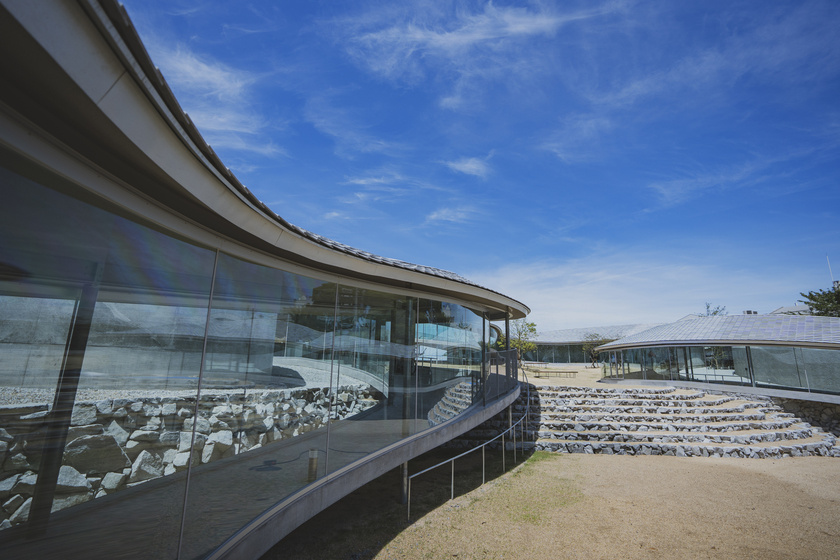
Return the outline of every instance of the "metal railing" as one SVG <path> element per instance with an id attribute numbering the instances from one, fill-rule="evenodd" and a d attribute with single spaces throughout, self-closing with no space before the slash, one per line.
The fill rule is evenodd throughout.
<path id="1" fill-rule="evenodd" d="M 414 478 L 447 464 L 451 464 L 451 477 L 450 500 L 454 499 L 455 461 L 480 449 L 482 453 L 482 487 L 486 481 L 486 470 L 485 447 L 500 439 L 502 452 L 502 472 L 506 470 L 505 458 L 506 452 L 505 434 L 511 433 L 513 441 L 514 464 L 516 464 L 517 456 L 516 427 L 521 426 L 520 442 L 524 441 L 526 428 L 529 422 L 529 416 L 531 403 L 530 386 L 526 373 L 517 364 L 513 365 L 522 372 L 526 390 L 526 402 L 525 413 L 516 423 L 512 423 L 512 404 L 508 409 L 509 427 L 498 435 L 478 446 L 456 456 L 436 464 L 407 477 L 407 521 L 410 522 L 411 500 L 411 482 Z"/>

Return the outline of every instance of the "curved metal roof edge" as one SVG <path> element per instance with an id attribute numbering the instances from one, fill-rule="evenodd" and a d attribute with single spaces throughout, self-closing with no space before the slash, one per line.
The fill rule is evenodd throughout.
<path id="1" fill-rule="evenodd" d="M 649 329 L 600 346 L 595 350 L 602 351 L 635 348 L 646 348 L 660 346 L 693 346 L 698 345 L 721 346 L 746 345 L 785 346 L 795 346 L 819 348 L 840 349 L 840 318 L 808 315 L 771 315 L 743 315 L 685 318 L 678 321 Z M 796 327 L 796 332 L 782 333 L 785 328 Z"/>
<path id="2" fill-rule="evenodd" d="M 390 266 L 444 279 L 479 288 L 508 299 L 520 305 L 527 315 L 531 310 L 526 304 L 502 293 L 476 283 L 454 272 L 382 256 L 358 249 L 325 237 L 290 223 L 272 210 L 241 183 L 231 170 L 225 166 L 212 148 L 205 140 L 175 97 L 159 69 L 155 66 L 124 6 L 116 0 L 86 0 L 90 2 L 97 2 L 123 41 L 151 84 L 165 104 L 165 108 L 177 121 L 204 157 L 229 183 L 235 189 L 252 204 L 280 226 L 310 241 L 332 250 L 344 253 L 366 261 Z"/>

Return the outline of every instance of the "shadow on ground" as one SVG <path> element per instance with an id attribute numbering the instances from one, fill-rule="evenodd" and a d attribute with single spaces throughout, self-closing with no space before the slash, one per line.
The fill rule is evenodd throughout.
<path id="1" fill-rule="evenodd" d="M 412 479 L 411 488 L 411 522 L 407 518 L 407 505 L 400 503 L 401 469 L 397 468 L 362 487 L 319 514 L 290 534 L 263 556 L 261 560 L 304 559 L 368 560 L 375 557 L 382 548 L 411 524 L 423 518 L 426 514 L 448 502 L 451 494 L 452 467 L 448 464 Z M 504 453 L 505 471 L 502 467 L 502 450 L 488 448 L 483 455 L 480 449 L 455 461 L 454 478 L 454 494 L 456 498 L 474 490 L 482 485 L 482 476 L 487 483 L 493 481 L 527 459 L 531 453 L 518 450 L 514 461 L 514 452 L 509 449 Z M 437 448 L 409 462 L 409 473 L 412 474 L 457 455 L 463 451 Z"/>
<path id="2" fill-rule="evenodd" d="M 260 560 L 276 560 L 292 558 L 306 560 L 365 560 L 374 558 L 381 549 L 409 526 L 449 501 L 452 493 L 453 470 L 450 464 L 446 464 L 411 480 L 411 520 L 407 518 L 407 504 L 400 503 L 401 489 L 401 468 L 396 468 L 352 493 L 311 519 L 274 546 Z M 508 441 L 508 449 L 503 453 L 499 440 L 485 448 L 484 452 L 479 448 L 456 460 L 454 470 L 454 497 L 462 496 L 480 487 L 483 482 L 492 482 L 529 458 L 533 452 L 535 431 L 528 428 L 525 442 L 518 441 L 515 454 Z M 443 446 L 409 461 L 409 474 L 413 474 L 463 453 L 467 450 Z M 508 425 L 506 410 L 461 438 L 474 441 L 475 435 L 481 434 L 480 441 L 485 441 Z M 524 391 L 514 407 L 513 421 L 517 422 L 525 410 L 528 392 Z M 531 388 L 531 413 L 539 410 L 539 395 Z"/>

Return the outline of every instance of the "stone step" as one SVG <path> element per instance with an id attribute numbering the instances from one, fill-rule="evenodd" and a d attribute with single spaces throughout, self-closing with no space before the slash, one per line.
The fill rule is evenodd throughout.
<path id="1" fill-rule="evenodd" d="M 432 426 L 442 423 L 456 416 L 468 408 L 472 404 L 471 389 L 471 382 L 462 382 L 446 389 L 443 396 L 428 413 L 427 418 Z"/>
<path id="2" fill-rule="evenodd" d="M 676 401 L 724 398 L 733 399 L 737 397 L 729 395 L 710 395 L 700 391 L 676 392 L 663 392 L 653 393 L 630 391 L 604 391 L 600 392 L 580 391 L 551 391 L 539 390 L 539 396 L 541 400 L 549 400 L 558 398 L 573 399 L 625 399 L 648 400 L 672 400 Z"/>
<path id="3" fill-rule="evenodd" d="M 745 444 L 761 442 L 774 442 L 809 438 L 817 434 L 822 433 L 811 427 L 796 427 L 791 429 L 770 431 L 752 430 L 719 433 L 707 432 L 698 433 L 694 432 L 680 433 L 658 431 L 640 432 L 586 432 L 541 430 L 537 433 L 537 437 L 542 440 L 591 441 L 642 442 L 686 443 L 691 442 L 710 442 L 719 443 L 728 442 L 740 444 Z"/>
<path id="4" fill-rule="evenodd" d="M 718 414 L 670 414 L 666 415 L 652 414 L 611 414 L 607 413 L 591 414 L 570 412 L 572 413 L 542 414 L 540 419 L 544 422 L 604 422 L 621 423 L 668 422 L 676 424 L 688 422 L 703 423 L 714 423 L 738 421 L 756 421 L 765 419 L 766 415 L 762 413 Z"/>
<path id="5" fill-rule="evenodd" d="M 718 422 L 677 423 L 635 422 L 542 422 L 539 428 L 555 431 L 609 431 L 632 432 L 658 431 L 677 432 L 721 432 L 743 430 L 775 430 L 787 428 L 797 423 L 792 417 L 778 420 Z"/>
<path id="6" fill-rule="evenodd" d="M 600 406 L 615 407 L 619 406 L 634 407 L 656 407 L 673 408 L 716 407 L 736 400 L 730 397 L 711 399 L 688 399 L 684 400 L 656 399 L 638 399 L 623 397 L 607 399 L 603 398 L 579 399 L 568 399 L 564 398 L 550 399 L 541 399 L 539 406 L 543 408 L 549 408 L 557 406 Z"/>
<path id="7" fill-rule="evenodd" d="M 604 394 L 633 393 L 638 394 L 689 394 L 698 393 L 698 391 L 692 390 L 679 390 L 674 387 L 652 387 L 634 388 L 594 387 L 574 387 L 557 385 L 551 386 L 541 386 L 535 390 L 541 394 L 552 393 L 571 393 Z"/>
<path id="8" fill-rule="evenodd" d="M 759 458 L 776 458 L 814 455 L 829 456 L 833 451 L 836 438 L 825 436 L 819 437 L 815 436 L 780 446 L 777 442 L 759 442 L 746 445 L 709 443 L 653 443 L 631 442 L 592 442 L 549 440 L 537 440 L 533 446 L 538 450 L 572 453 L 597 453 L 639 455 L 663 455 Z"/>
<path id="9" fill-rule="evenodd" d="M 737 413 L 749 410 L 758 410 L 762 412 L 778 411 L 782 412 L 780 407 L 768 407 L 762 403 L 740 403 L 736 405 L 725 403 L 730 406 L 712 406 L 708 407 L 694 406 L 657 406 L 609 405 L 573 405 L 564 403 L 541 408 L 546 412 L 555 413 L 574 411 L 585 413 L 599 413 L 608 412 L 613 413 L 652 414 L 685 414 L 689 413 L 700 414 L 731 413 Z"/>
<path id="10" fill-rule="evenodd" d="M 835 436 L 809 424 L 784 411 L 768 398 L 736 394 L 707 394 L 700 391 L 662 387 L 641 389 L 587 388 L 553 386 L 533 389 L 529 398 L 524 396 L 513 405 L 513 422 L 517 421 L 528 413 L 528 423 L 516 435 L 517 448 L 527 447 L 562 452 L 624 454 L 773 458 L 809 455 L 840 456 L 840 449 Z M 509 427 L 507 419 L 500 416 L 460 438 L 459 445 L 480 445 Z M 513 445 L 509 434 L 504 444 L 509 448 Z"/>

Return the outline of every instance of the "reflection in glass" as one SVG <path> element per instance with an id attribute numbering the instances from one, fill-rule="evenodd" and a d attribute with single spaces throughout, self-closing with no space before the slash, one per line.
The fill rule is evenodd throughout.
<path id="1" fill-rule="evenodd" d="M 516 383 L 502 359 L 488 351 L 492 333 L 483 315 L 462 305 L 336 284 L 249 262 L 187 242 L 125 217 L 119 208 L 92 206 L 74 186 L 56 183 L 56 191 L 6 170 L 0 173 L 0 265 L 0 557 L 105 557 L 132 556 L 197 558 L 207 554 L 265 510 L 321 477 L 393 442 L 452 419 L 477 402 L 497 397 Z"/>
<path id="2" fill-rule="evenodd" d="M 194 440 L 186 443 L 193 453 L 182 554 L 190 558 L 204 555 L 269 506 L 325 474 L 330 403 L 330 382 L 334 373 L 332 359 L 336 285 L 244 261 L 222 254 L 219 258 L 208 328 L 207 348 L 196 415 L 184 418 L 184 437 L 195 427 Z M 359 390 L 352 402 L 367 395 Z"/>
<path id="3" fill-rule="evenodd" d="M 176 556 L 186 478 L 172 469 L 179 411 L 193 407 L 215 253 L 170 237 L 27 180 L 4 170 L 0 176 L 4 209 L 0 225 L 0 264 L 0 305 L 4 311 L 0 325 L 0 382 L 3 402 L 0 411 L 0 437 L 8 452 L 0 473 L 0 485 L 4 490 L 4 531 L 0 533 L 0 554 L 4 557 L 53 557 L 58 554 L 80 557 L 113 556 L 131 547 L 143 547 L 150 556 Z M 20 537 L 39 535 L 38 540 L 27 542 Z"/>
<path id="4" fill-rule="evenodd" d="M 342 286 L 339 290 L 334 341 L 334 373 L 331 394 L 334 413 L 331 425 L 327 469 L 333 471 L 427 426 L 418 422 L 414 415 L 415 393 L 413 329 L 409 328 L 415 311 L 416 299 L 367 289 Z M 348 408 L 348 397 L 361 390 L 368 395 L 368 406 L 363 409 Z"/>
<path id="5" fill-rule="evenodd" d="M 755 373 L 755 386 L 785 388 L 808 389 L 804 373 L 793 347 L 750 346 L 750 351 L 753 369 Z"/>
<path id="6" fill-rule="evenodd" d="M 809 348 L 798 348 L 799 361 L 802 365 L 810 390 L 831 393 L 840 393 L 840 375 L 838 375 L 838 363 L 840 363 L 840 350 Z"/>

